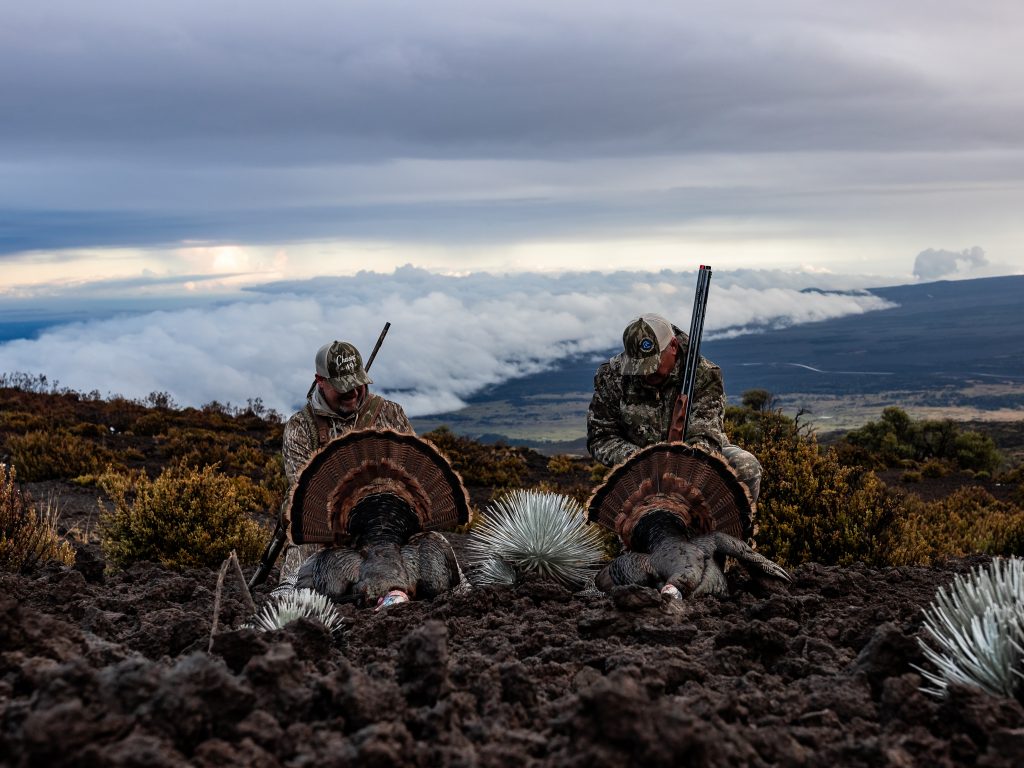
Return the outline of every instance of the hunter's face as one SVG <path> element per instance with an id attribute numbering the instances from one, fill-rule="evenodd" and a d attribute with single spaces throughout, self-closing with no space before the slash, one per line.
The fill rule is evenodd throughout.
<path id="1" fill-rule="evenodd" d="M 324 379 L 318 377 L 319 387 L 324 400 L 332 410 L 342 414 L 352 413 L 358 408 L 365 386 L 358 387 L 345 393 L 339 392 Z"/>
<path id="2" fill-rule="evenodd" d="M 676 364 L 678 345 L 674 338 L 662 353 L 659 366 L 655 372 L 645 377 L 645 381 L 649 384 L 654 385 L 658 385 L 665 381 Z"/>

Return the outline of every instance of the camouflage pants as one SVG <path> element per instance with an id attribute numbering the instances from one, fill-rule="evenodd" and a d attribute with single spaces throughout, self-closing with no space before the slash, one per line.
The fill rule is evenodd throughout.
<path id="1" fill-rule="evenodd" d="M 723 447 L 722 453 L 724 457 L 750 492 L 753 503 L 747 543 L 753 547 L 759 528 L 756 518 L 756 503 L 759 495 L 762 470 L 759 460 L 752 454 L 734 445 L 729 444 Z"/>
<path id="2" fill-rule="evenodd" d="M 723 447 L 722 453 L 725 459 L 735 471 L 742 482 L 747 486 L 753 501 L 757 501 L 759 495 L 762 470 L 759 460 L 752 454 L 735 445 L 728 444 Z"/>

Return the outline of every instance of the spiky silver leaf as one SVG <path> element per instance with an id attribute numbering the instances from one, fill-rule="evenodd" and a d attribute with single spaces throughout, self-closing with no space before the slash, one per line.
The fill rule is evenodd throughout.
<path id="1" fill-rule="evenodd" d="M 310 618 L 320 622 L 333 634 L 341 632 L 344 627 L 344 620 L 337 612 L 331 600 L 325 596 L 311 589 L 294 589 L 286 591 L 275 592 L 268 603 L 248 622 L 247 626 L 262 631 L 272 631 L 277 630 L 302 617 Z"/>
<path id="2" fill-rule="evenodd" d="M 925 657 L 938 669 L 938 674 L 916 667 L 931 685 L 921 689 L 935 696 L 944 696 L 950 683 L 958 683 L 980 688 L 993 695 L 1011 697 L 1024 693 L 1024 558 L 995 559 L 988 568 L 980 567 L 967 577 L 957 576 L 951 586 L 938 589 L 934 602 L 925 610 L 925 627 L 938 646 L 938 651 L 919 637 Z"/>
<path id="3" fill-rule="evenodd" d="M 602 550 L 597 530 L 587 525 L 584 510 L 576 501 L 562 494 L 520 490 L 502 496 L 485 510 L 482 521 L 472 530 L 467 546 L 470 577 L 478 583 L 513 584 L 517 575 L 528 573 L 538 573 L 549 577 L 568 587 L 578 589 L 587 583 L 590 574 L 588 567 L 602 560 Z"/>
<path id="4" fill-rule="evenodd" d="M 488 556 L 472 560 L 469 564 L 469 573 L 474 584 L 491 584 L 507 586 L 511 586 L 515 584 L 517 576 L 517 571 L 511 564 L 496 556 Z"/>

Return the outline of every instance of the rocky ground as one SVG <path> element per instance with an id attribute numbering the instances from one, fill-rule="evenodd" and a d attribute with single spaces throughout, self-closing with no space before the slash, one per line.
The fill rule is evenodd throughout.
<path id="1" fill-rule="evenodd" d="M 921 692 L 921 609 L 933 599 L 937 587 L 986 560 L 955 561 L 939 568 L 799 567 L 789 588 L 763 593 L 737 575 L 730 598 L 673 602 L 646 588 L 624 588 L 611 596 L 577 597 L 550 583 L 532 580 L 514 589 L 478 588 L 465 595 L 397 606 L 380 613 L 343 604 L 346 628 L 338 637 L 308 619 L 272 634 L 239 628 L 250 615 L 237 580 L 227 579 L 220 606 L 219 630 L 212 638 L 217 572 L 208 570 L 176 572 L 148 563 L 107 574 L 96 542 L 83 541 L 74 568 L 51 564 L 27 575 L 0 575 L 0 764 L 14 766 L 359 766 L 680 765 L 711 766 L 1019 766 L 1024 764 L 1024 706 L 959 687 L 944 701 Z M 79 535 L 89 525 L 76 520 Z"/>

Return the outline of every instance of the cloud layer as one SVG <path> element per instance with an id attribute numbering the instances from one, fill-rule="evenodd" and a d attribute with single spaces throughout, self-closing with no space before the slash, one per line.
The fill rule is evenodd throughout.
<path id="1" fill-rule="evenodd" d="M 154 391 L 168 391 L 180 405 L 201 405 L 213 400 L 243 403 L 256 396 L 285 415 L 300 405 L 311 380 L 315 349 L 334 338 L 352 341 L 367 355 L 386 320 L 393 326 L 371 372 L 377 390 L 399 401 L 412 416 L 455 410 L 481 388 L 551 367 L 567 355 L 604 353 L 620 346 L 622 328 L 640 311 L 658 311 L 685 328 L 689 322 L 695 276 L 692 272 L 642 272 L 500 275 L 477 273 L 455 278 L 407 266 L 390 274 L 363 273 L 347 278 L 326 278 L 265 286 L 245 299 L 211 307 L 144 313 L 53 327 L 34 340 L 22 339 L 0 345 L 0 371 L 44 374 L 74 389 L 142 398 Z M 714 274 L 705 331 L 708 336 L 767 325 L 803 323 L 884 308 L 886 302 L 868 293 L 808 290 L 811 278 L 805 275 L 747 272 Z"/>

